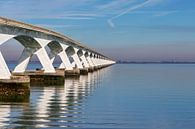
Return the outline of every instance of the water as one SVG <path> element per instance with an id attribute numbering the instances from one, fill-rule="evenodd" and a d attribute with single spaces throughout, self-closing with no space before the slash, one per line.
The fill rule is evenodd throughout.
<path id="1" fill-rule="evenodd" d="M 24 103 L 8 103 L 0 102 L 0 128 L 56 128 L 118 128 L 141 129 L 195 129 L 195 65 L 193 64 L 140 64 L 120 65 L 118 64 L 90 74 L 87 76 L 80 76 L 80 78 L 70 79 L 65 79 L 65 85 L 61 86 L 41 86 L 37 85 L 31 86 L 31 94 L 28 102 Z"/>

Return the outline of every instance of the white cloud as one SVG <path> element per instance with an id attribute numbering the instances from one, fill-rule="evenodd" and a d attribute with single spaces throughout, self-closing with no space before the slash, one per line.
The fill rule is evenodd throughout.
<path id="1" fill-rule="evenodd" d="M 128 8 L 124 11 L 120 13 L 119 14 L 112 17 L 113 18 L 108 19 L 108 21 L 107 21 L 110 26 L 111 27 L 115 27 L 115 23 L 114 25 L 113 20 L 119 18 L 119 17 L 131 12 L 137 9 L 144 7 L 153 5 L 163 0 L 147 0 L 143 2 L 132 6 Z"/>
<path id="2" fill-rule="evenodd" d="M 112 23 L 112 19 L 108 19 L 107 21 L 110 27 L 114 28 L 115 26 L 113 22 Z"/>
<path id="3" fill-rule="evenodd" d="M 107 21 L 110 26 L 111 27 L 115 27 L 113 20 L 126 14 L 134 11 L 143 7 L 150 6 L 156 4 L 160 1 L 163 1 L 161 0 L 145 0 L 144 2 L 140 3 L 139 4 L 139 0 L 111 0 L 103 2 L 99 2 L 99 0 L 57 0 L 53 1 L 43 0 L 42 1 L 38 0 L 29 1 L 25 0 L 16 1 L 12 0 L 7 0 L 5 1 L 0 1 L 0 14 L 1 16 L 5 16 L 10 18 L 14 18 L 22 20 L 25 19 L 51 19 L 72 20 L 91 20 L 104 17 L 112 17 L 107 20 Z M 169 13 L 165 12 L 163 13 L 156 14 L 156 16 L 165 15 Z"/>

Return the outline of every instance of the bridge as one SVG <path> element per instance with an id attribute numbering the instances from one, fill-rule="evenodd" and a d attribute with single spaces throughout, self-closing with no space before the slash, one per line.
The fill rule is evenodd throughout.
<path id="1" fill-rule="evenodd" d="M 53 65 L 54 60 L 58 55 L 62 61 L 59 67 L 60 69 L 64 69 L 66 71 L 70 71 L 76 68 L 80 70 L 85 69 L 91 69 L 103 67 L 108 66 L 115 63 L 112 59 L 90 48 L 75 40 L 54 31 L 28 24 L 9 19 L 0 17 L 0 46 L 8 41 L 12 39 L 17 40 L 24 48 L 22 53 L 18 61 L 18 63 L 11 73 L 9 69 L 3 56 L 0 50 L 0 79 L 10 79 L 13 73 L 24 73 L 26 70 L 32 56 L 36 55 L 42 66 L 45 73 L 56 73 L 56 70 Z M 46 49 L 47 46 L 50 50 L 49 53 Z"/>

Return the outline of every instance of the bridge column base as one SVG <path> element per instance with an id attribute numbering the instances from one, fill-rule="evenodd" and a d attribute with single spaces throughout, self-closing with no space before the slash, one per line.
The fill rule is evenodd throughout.
<path id="1" fill-rule="evenodd" d="M 64 70 L 58 69 L 57 68 L 56 73 L 43 73 L 43 71 L 39 70 L 41 71 L 32 72 L 34 73 L 28 73 L 28 74 L 30 77 L 30 82 L 31 86 L 36 85 L 41 85 L 45 86 L 46 84 L 46 86 L 55 85 L 64 85 L 65 78 L 64 75 Z"/>
<path id="2" fill-rule="evenodd" d="M 94 71 L 97 71 L 99 68 L 99 66 L 94 66 Z"/>
<path id="3" fill-rule="evenodd" d="M 46 86 L 55 85 L 64 85 L 64 79 L 65 81 L 64 74 L 64 70 L 56 70 L 56 72 L 54 73 L 44 73 L 44 70 L 37 70 L 35 71 L 28 71 L 24 73 L 12 73 L 15 75 L 25 75 L 30 77 L 30 85 L 33 86 L 40 85 L 38 86 L 43 86 L 48 85 Z"/>
<path id="4" fill-rule="evenodd" d="M 65 77 L 79 77 L 80 75 L 80 70 L 77 68 L 72 69 L 74 70 L 65 70 Z"/>
<path id="5" fill-rule="evenodd" d="M 88 72 L 93 72 L 94 71 L 94 67 L 89 67 L 88 70 Z"/>
<path id="6" fill-rule="evenodd" d="M 0 82 L 0 101 L 5 102 L 27 102 L 29 101 L 30 93 L 30 78 L 27 76 L 11 76 L 11 78 L 7 80 L 1 79 Z"/>
<path id="7" fill-rule="evenodd" d="M 80 70 L 80 74 L 83 75 L 87 75 L 88 73 L 88 68 L 83 68 L 81 69 Z"/>

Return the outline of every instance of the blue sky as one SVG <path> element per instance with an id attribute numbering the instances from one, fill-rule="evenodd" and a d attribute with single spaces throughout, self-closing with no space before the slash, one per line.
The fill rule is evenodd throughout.
<path id="1" fill-rule="evenodd" d="M 0 0 L 0 16 L 16 19 L 25 22 L 44 27 L 60 32 L 82 42 L 90 47 L 95 49 L 117 60 L 144 61 L 157 61 L 166 60 L 189 61 L 195 61 L 195 0 Z"/>

